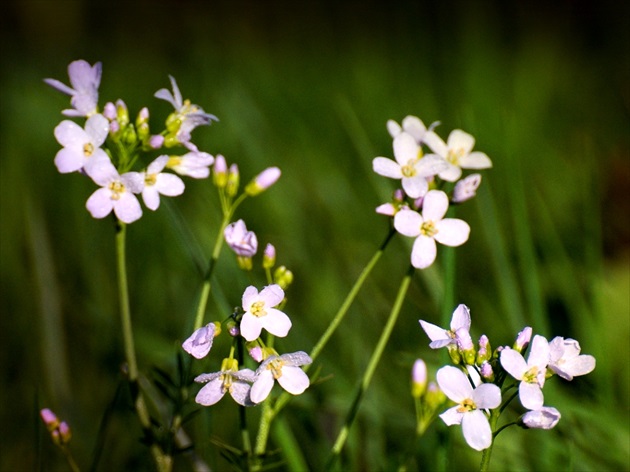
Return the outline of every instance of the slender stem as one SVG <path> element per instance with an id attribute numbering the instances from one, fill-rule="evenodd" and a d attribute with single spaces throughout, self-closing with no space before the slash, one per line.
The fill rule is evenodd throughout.
<path id="1" fill-rule="evenodd" d="M 138 370 L 135 351 L 129 299 L 126 265 L 126 225 L 118 220 L 116 226 L 116 256 L 119 296 L 124 348 L 127 365 L 127 373 L 134 395 L 134 405 L 142 427 L 146 434 L 151 438 L 151 421 L 142 392 L 138 385 Z M 158 444 L 152 442 L 150 449 L 159 471 L 164 472 L 170 471 L 172 467 L 172 458 L 161 450 Z"/>
<path id="2" fill-rule="evenodd" d="M 380 258 L 396 231 L 392 228 L 379 248 L 364 268 L 359 276 L 326 330 L 322 335 L 309 355 L 314 362 L 341 322 L 344 318 L 362 286 Z M 289 401 L 293 396 L 284 391 L 278 398 L 274 405 L 273 409 L 265 410 L 261 418 L 261 423 L 256 441 L 256 453 L 265 453 L 270 428 L 268 424 L 263 425 L 263 422 L 271 423 L 273 419 Z M 307 372 L 311 364 L 304 367 L 304 371 Z"/>
<path id="3" fill-rule="evenodd" d="M 493 434 L 493 440 L 491 444 L 487 449 L 483 450 L 481 463 L 480 466 L 480 472 L 486 472 L 488 469 L 490 461 L 493 445 L 494 447 L 495 434 Z M 500 413 L 500 412 L 497 408 L 491 411 L 489 420 L 491 429 L 494 433 Z"/>
<path id="4" fill-rule="evenodd" d="M 376 368 L 377 367 L 395 325 L 415 269 L 411 266 L 402 281 L 395 301 L 386 324 L 380 337 L 376 347 L 371 357 L 346 419 L 345 423 L 336 440 L 326 466 L 326 470 L 331 470 L 339 456 L 347 438 L 351 426 L 356 416 L 360 402 L 371 381 Z"/>

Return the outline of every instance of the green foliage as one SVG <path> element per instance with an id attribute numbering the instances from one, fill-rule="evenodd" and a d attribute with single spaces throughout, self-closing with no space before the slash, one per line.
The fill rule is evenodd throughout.
<path id="1" fill-rule="evenodd" d="M 0 152 L 0 232 L 2 447 L 0 470 L 63 470 L 62 458 L 41 439 L 36 408 L 47 406 L 61 413 L 73 428 L 72 450 L 84 470 L 98 455 L 98 470 L 152 470 L 149 452 L 138 442 L 143 434 L 118 387 L 123 351 L 119 333 L 112 220 L 93 220 L 83 206 L 93 187 L 89 181 L 57 173 L 52 161 L 59 147 L 52 134 L 68 99 L 43 84 L 43 77 L 65 78 L 65 66 L 73 60 L 103 61 L 102 101 L 124 98 L 132 114 L 146 104 L 154 121 L 168 114 L 168 106 L 151 96 L 174 74 L 184 94 L 221 120 L 192 134 L 201 149 L 239 163 L 243 183 L 271 164 L 284 171 L 278 185 L 237 210 L 262 243 L 271 242 L 295 276 L 286 309 L 294 324 L 292 335 L 281 343 L 286 350 L 311 350 L 360 272 L 389 230 L 387 220 L 373 209 L 388 198 L 394 186 L 372 173 L 371 158 L 393 154 L 384 122 L 413 114 L 429 123 L 440 119 L 442 136 L 459 127 L 477 137 L 475 148 L 489 154 L 495 167 L 485 173 L 478 198 L 456 210 L 472 226 L 471 239 L 455 253 L 455 303 L 465 302 L 473 312 L 473 338 L 486 332 L 494 346 L 511 343 L 521 327 L 532 324 L 535 333 L 576 338 L 598 360 L 595 372 L 570 384 L 554 378 L 545 388 L 546 402 L 562 411 L 562 420 L 554 431 L 507 430 L 498 437 L 491 464 L 506 470 L 628 470 L 630 466 L 630 346 L 628 199 L 629 130 L 627 83 L 627 5 L 611 1 L 557 5 L 491 2 L 496 8 L 475 8 L 476 1 L 440 7 L 419 4 L 281 7 L 280 3 L 215 4 L 165 1 L 126 6 L 124 15 L 86 1 L 63 2 L 52 12 L 45 2 L 26 1 L 3 5 L 3 17 L 16 20 L 2 28 Z M 128 227 L 128 264 L 132 310 L 140 370 L 155 373 L 162 396 L 176 398 L 199 457 L 220 471 L 239 461 L 238 450 L 216 445 L 241 445 L 237 408 L 227 400 L 190 418 L 179 396 L 189 381 L 175 359 L 191 328 L 202 274 L 220 223 L 219 203 L 210 181 L 187 181 L 186 193 Z M 443 359 L 430 349 L 417 319 L 439 323 L 446 294 L 440 264 L 416 274 L 384 357 L 364 400 L 342 456 L 343 470 L 476 470 L 481 456 L 465 446 L 461 433 L 438 422 L 417 440 L 408 377 L 414 358 L 423 357 L 435 372 Z M 297 470 L 305 463 L 314 471 L 322 468 L 408 265 L 410 241 L 396 237 L 318 362 L 322 379 L 289 404 L 273 429 L 270 461 Z M 219 258 L 208 312 L 211 319 L 227 318 L 250 282 L 226 252 Z M 176 456 L 175 470 L 190 470 L 191 456 L 185 451 Z M 195 372 L 218 370 L 213 356 L 192 366 Z M 258 413 L 254 408 L 249 423 L 255 426 Z"/>

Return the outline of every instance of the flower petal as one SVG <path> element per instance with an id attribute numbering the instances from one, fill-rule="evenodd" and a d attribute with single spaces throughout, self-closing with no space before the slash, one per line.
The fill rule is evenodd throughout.
<path id="1" fill-rule="evenodd" d="M 282 369 L 282 375 L 277 379 L 279 384 L 288 392 L 294 395 L 298 395 L 304 392 L 308 387 L 310 383 L 308 375 L 299 367 L 289 366 L 285 365 Z"/>
<path id="2" fill-rule="evenodd" d="M 288 333 L 292 325 L 290 318 L 284 313 L 274 308 L 266 308 L 267 315 L 259 318 L 261 325 L 270 333 L 279 337 L 285 337 Z M 247 340 L 251 342 L 251 339 Z"/>
<path id="3" fill-rule="evenodd" d="M 459 129 L 454 129 L 449 135 L 447 142 L 448 148 L 452 150 L 456 150 L 460 149 L 464 151 L 465 154 L 469 154 L 475 144 L 475 140 L 473 136 Z"/>
<path id="4" fill-rule="evenodd" d="M 438 190 L 431 190 L 424 196 L 422 214 L 425 221 L 428 220 L 436 222 L 442 220 L 448 209 L 449 205 L 448 197 L 445 192 Z"/>
<path id="5" fill-rule="evenodd" d="M 543 405 L 544 401 L 544 397 L 543 393 L 541 389 L 537 383 L 530 383 L 522 381 L 519 386 L 519 398 L 522 405 L 526 408 L 530 410 L 539 410 Z"/>
<path id="6" fill-rule="evenodd" d="M 450 325 L 451 331 L 455 332 L 456 331 L 461 328 L 463 328 L 467 331 L 469 331 L 471 326 L 471 320 L 470 309 L 464 304 L 460 304 L 454 311 L 452 317 Z"/>
<path id="7" fill-rule="evenodd" d="M 268 308 L 274 307 L 281 303 L 285 295 L 283 289 L 277 284 L 273 284 L 265 287 L 259 294 L 259 298 L 265 302 L 265 307 Z"/>
<path id="8" fill-rule="evenodd" d="M 455 406 L 451 408 L 439 415 L 446 425 L 449 426 L 461 424 L 464 414 L 459 411 L 459 406 Z"/>
<path id="9" fill-rule="evenodd" d="M 401 165 L 407 165 L 411 161 L 418 159 L 420 148 L 413 136 L 403 131 L 393 139 L 393 149 L 395 160 Z"/>
<path id="10" fill-rule="evenodd" d="M 454 247 L 459 246 L 466 242 L 469 238 L 470 232 L 470 226 L 463 220 L 452 218 L 447 218 L 440 221 L 436 222 L 435 226 L 437 230 L 436 234 L 434 236 L 435 240 L 444 245 Z"/>
<path id="11" fill-rule="evenodd" d="M 414 237 L 420 235 L 420 229 L 423 222 L 423 218 L 418 212 L 408 209 L 402 209 L 397 212 L 394 218 L 394 226 L 397 231 L 405 236 Z"/>
<path id="12" fill-rule="evenodd" d="M 253 341 L 259 337 L 263 326 L 259 318 L 255 316 L 248 312 L 243 315 L 240 325 L 240 332 L 243 337 L 248 341 Z"/>
<path id="13" fill-rule="evenodd" d="M 425 195 L 428 189 L 428 183 L 425 177 L 420 175 L 416 175 L 413 177 L 402 177 L 402 187 L 405 192 L 409 197 L 414 199 L 419 198 Z"/>
<path id="14" fill-rule="evenodd" d="M 421 326 L 431 341 L 446 340 L 451 341 L 448 335 L 446 330 L 438 326 L 423 320 L 419 320 Z"/>
<path id="15" fill-rule="evenodd" d="M 521 380 L 528 369 L 528 367 L 522 355 L 518 352 L 508 347 L 502 350 L 500 356 L 500 362 L 504 369 L 517 380 Z"/>
<path id="16" fill-rule="evenodd" d="M 445 366 L 437 371 L 436 377 L 440 388 L 449 399 L 458 403 L 472 398 L 473 389 L 464 373 L 458 368 L 451 366 Z"/>
<path id="17" fill-rule="evenodd" d="M 501 389 L 496 385 L 488 383 L 483 383 L 476 388 L 473 392 L 473 396 L 472 397 L 475 404 L 478 409 L 493 409 L 499 407 L 501 403 Z"/>
<path id="18" fill-rule="evenodd" d="M 220 377 L 218 377 L 208 382 L 203 388 L 202 387 L 196 396 L 195 401 L 199 404 L 206 406 L 214 405 L 216 403 L 224 396 L 225 392 L 222 387 L 223 382 Z"/>
<path id="19" fill-rule="evenodd" d="M 114 204 L 114 211 L 118 219 L 128 224 L 138 220 L 142 215 L 142 210 L 139 202 L 135 195 L 127 191 L 123 192 Z"/>
<path id="20" fill-rule="evenodd" d="M 252 304 L 259 299 L 258 294 L 258 290 L 253 286 L 248 286 L 245 291 L 242 297 L 242 306 L 243 310 L 248 311 L 250 310 Z M 226 240 L 230 239 L 226 234 Z M 226 230 L 227 232 L 227 227 Z"/>
<path id="21" fill-rule="evenodd" d="M 94 218 L 103 218 L 109 214 L 113 209 L 113 201 L 111 198 L 111 191 L 105 188 L 100 188 L 93 193 L 88 199 L 85 206 Z"/>
<path id="22" fill-rule="evenodd" d="M 487 418 L 482 410 L 474 410 L 464 414 L 462 421 L 462 431 L 465 439 L 469 446 L 478 451 L 484 450 L 491 446 L 492 442 L 492 432 Z"/>
<path id="23" fill-rule="evenodd" d="M 413 245 L 411 257 L 411 263 L 416 268 L 423 269 L 428 267 L 435 261 L 437 250 L 436 244 L 434 239 L 428 236 L 420 235 L 416 239 Z"/>
<path id="24" fill-rule="evenodd" d="M 270 370 L 265 370 L 260 372 L 257 380 L 253 383 L 250 393 L 250 397 L 253 403 L 259 403 L 265 400 L 268 396 L 273 386 L 274 382 L 273 375 Z"/>
<path id="25" fill-rule="evenodd" d="M 391 178 L 398 179 L 402 178 L 402 173 L 400 165 L 394 161 L 388 158 L 382 157 L 378 157 L 373 159 L 372 163 L 374 172 L 385 177 Z"/>
<path id="26" fill-rule="evenodd" d="M 459 167 L 467 169 L 483 169 L 492 167 L 492 163 L 489 157 L 485 153 L 481 152 L 473 152 L 466 156 L 463 156 L 459 161 Z"/>

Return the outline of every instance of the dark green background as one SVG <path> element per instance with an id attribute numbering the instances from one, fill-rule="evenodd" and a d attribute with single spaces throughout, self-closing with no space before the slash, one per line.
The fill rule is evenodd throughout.
<path id="1" fill-rule="evenodd" d="M 291 267 L 296 277 L 286 309 L 295 327 L 279 344 L 284 351 L 311 349 L 389 228 L 387 220 L 373 209 L 388 199 L 395 184 L 371 173 L 372 157 L 393 155 L 385 121 L 415 114 L 428 124 L 439 119 L 442 138 L 457 127 L 470 132 L 495 164 L 485 174 L 479 196 L 456 213 L 472 225 L 471 241 L 457 250 L 456 301 L 472 308 L 474 337 L 486 332 L 494 346 L 510 343 L 523 325 L 530 324 L 537 333 L 578 338 L 584 351 L 598 357 L 596 372 L 568 383 L 554 377 L 545 388 L 546 401 L 564 416 L 553 432 L 508 430 L 498 437 L 492 459 L 497 470 L 629 470 L 629 218 L 629 9 L 626 1 L 330 2 L 323 3 L 154 1 L 116 2 L 13 0 L 1 6 L 0 220 L 1 230 L 0 470 L 64 470 L 63 460 L 44 435 L 36 411 L 46 405 L 70 422 L 74 435 L 71 446 L 80 464 L 87 470 L 102 413 L 115 394 L 122 359 L 111 220 L 94 221 L 83 206 L 94 187 L 87 179 L 57 173 L 52 161 L 59 147 L 52 133 L 69 101 L 41 81 L 47 76 L 67 82 L 66 64 L 76 59 L 103 62 L 101 102 L 123 98 L 132 113 L 148 105 L 155 130 L 169 112 L 169 105 L 152 97 L 174 74 L 184 95 L 219 117 L 220 122 L 194 132 L 194 140 L 203 150 L 238 163 L 244 181 L 270 165 L 280 165 L 284 175 L 275 187 L 237 211 L 263 243 L 275 243 L 280 263 Z M 129 277 L 139 362 L 145 373 L 155 364 L 170 371 L 181 340 L 188 336 L 201 278 L 197 267 L 208 259 L 221 216 L 211 182 L 188 180 L 185 194 L 128 227 Z M 476 470 L 480 456 L 465 446 L 459 430 L 435 423 L 421 441 L 413 442 L 414 413 L 407 383 L 414 358 L 425 357 L 434 371 L 443 359 L 430 349 L 417 319 L 440 323 L 444 293 L 441 263 L 417 275 L 386 354 L 360 410 L 342 461 L 346 470 L 394 470 L 406 460 L 411 470 Z M 327 379 L 291 403 L 285 415 L 312 470 L 321 469 L 408 264 L 410 241 L 397 237 L 318 363 Z M 137 442 L 139 428 L 120 400 L 106 438 L 100 470 L 151 470 L 149 455 Z M 218 471 L 228 467 L 207 439 L 211 435 L 239 445 L 235 407 L 226 399 L 195 417 L 189 430 L 203 456 Z M 208 318 L 224 319 L 250 282 L 262 287 L 263 279 L 240 274 L 230 253 L 220 257 Z M 208 360 L 196 364 L 197 372 L 216 370 L 229 344 L 220 340 Z M 177 469 L 189 470 L 186 461 L 177 460 Z"/>

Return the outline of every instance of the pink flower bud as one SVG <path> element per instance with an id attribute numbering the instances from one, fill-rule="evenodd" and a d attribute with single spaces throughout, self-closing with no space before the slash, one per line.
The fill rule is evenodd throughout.
<path id="1" fill-rule="evenodd" d="M 414 363 L 412 370 L 412 396 L 415 398 L 420 398 L 426 390 L 427 384 L 427 367 L 425 362 L 421 359 L 417 359 Z"/>
<path id="2" fill-rule="evenodd" d="M 455 186 L 453 191 L 453 195 L 451 201 L 455 203 L 459 203 L 463 202 L 472 198 L 476 195 L 476 191 L 479 186 L 481 182 L 481 174 L 472 174 L 457 182 Z"/>
<path id="3" fill-rule="evenodd" d="M 266 169 L 255 177 L 246 187 L 245 190 L 246 193 L 251 196 L 255 196 L 259 194 L 265 190 L 273 185 L 278 180 L 281 175 L 281 170 L 277 167 L 271 167 Z"/>
<path id="4" fill-rule="evenodd" d="M 220 154 L 216 156 L 213 169 L 213 180 L 215 185 L 220 188 L 224 188 L 227 184 L 227 175 L 228 177 L 227 168 L 227 164 L 225 158 Z"/>
<path id="5" fill-rule="evenodd" d="M 248 231 L 243 220 L 242 219 L 227 226 L 224 231 L 224 236 L 227 243 L 236 254 L 241 257 L 251 257 L 256 254 L 258 245 L 257 238 L 254 232 Z"/>
<path id="6" fill-rule="evenodd" d="M 164 136 L 160 135 L 152 135 L 149 140 L 149 144 L 152 149 L 158 149 L 162 147 L 164 143 L 165 139 Z"/>
<path id="7" fill-rule="evenodd" d="M 59 421 L 56 415 L 48 408 L 45 408 L 40 411 L 40 415 L 47 428 L 51 431 L 57 428 L 59 424 Z"/>
<path id="8" fill-rule="evenodd" d="M 519 353 L 523 351 L 528 345 L 531 339 L 532 335 L 532 327 L 526 327 L 519 333 L 515 342 L 513 349 L 519 352 Z"/>
<path id="9" fill-rule="evenodd" d="M 111 102 L 107 102 L 104 107 L 103 114 L 109 121 L 111 121 L 115 120 L 117 116 L 116 109 L 115 105 Z"/>
<path id="10" fill-rule="evenodd" d="M 276 258 L 276 252 L 275 248 L 272 244 L 268 243 L 264 250 L 263 257 L 263 268 L 268 269 L 272 268 L 275 264 Z"/>

